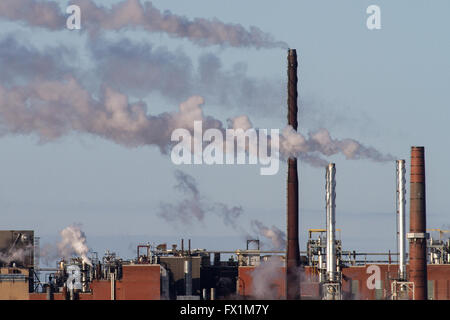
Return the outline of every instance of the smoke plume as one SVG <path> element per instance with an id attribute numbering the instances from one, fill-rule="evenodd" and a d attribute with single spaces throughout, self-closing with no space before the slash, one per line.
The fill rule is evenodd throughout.
<path id="1" fill-rule="evenodd" d="M 196 180 L 191 176 L 179 170 L 175 170 L 175 178 L 177 182 L 174 188 L 183 194 L 184 198 L 175 203 L 161 203 L 159 209 L 158 216 L 169 222 L 181 223 L 184 225 L 191 225 L 194 219 L 202 223 L 207 213 L 212 213 L 220 217 L 226 225 L 236 229 L 240 228 L 236 220 L 242 215 L 243 211 L 242 207 L 238 206 L 229 207 L 228 205 L 218 202 L 212 202 L 200 195 Z"/>
<path id="2" fill-rule="evenodd" d="M 14 248 L 9 250 L 6 252 L 0 252 L 0 261 L 5 264 L 9 264 L 12 262 L 22 262 L 24 261 L 26 257 L 30 255 L 33 249 L 33 245 L 26 245 L 28 246 L 18 248 Z"/>
<path id="3" fill-rule="evenodd" d="M 260 263 L 251 273 L 252 279 L 252 298 L 259 299 L 266 299 L 270 300 L 279 299 L 283 294 L 280 286 L 284 281 L 284 274 L 282 270 L 283 264 L 279 257 L 269 257 L 269 259 Z"/>
<path id="4" fill-rule="evenodd" d="M 286 250 L 286 234 L 275 226 L 273 226 L 270 228 L 266 226 L 261 222 L 257 220 L 251 220 L 251 226 L 254 231 L 257 235 L 270 240 L 272 249 L 275 250 Z"/>
<path id="5" fill-rule="evenodd" d="M 316 166 L 327 166 L 327 161 L 316 155 L 319 154 L 329 157 L 338 154 L 343 154 L 348 159 L 354 160 L 363 159 L 368 159 L 377 162 L 393 161 L 394 157 L 390 155 L 385 155 L 372 147 L 368 147 L 353 139 L 336 139 L 332 138 L 328 130 L 323 128 L 308 134 L 308 138 L 305 138 L 301 133 L 296 132 L 290 125 L 283 130 L 280 142 L 280 151 L 287 157 L 294 157 L 299 156 L 309 163 Z"/>
<path id="6" fill-rule="evenodd" d="M 152 33 L 165 33 L 172 37 L 186 39 L 200 46 L 208 46 L 217 45 L 237 47 L 272 48 L 287 48 L 287 44 L 276 40 L 270 35 L 253 26 L 248 29 L 238 24 L 225 23 L 215 18 L 211 19 L 196 18 L 191 20 L 184 16 L 174 14 L 169 11 L 162 12 L 147 1 L 142 4 L 139 0 L 125 0 L 118 3 L 109 8 L 95 4 L 93 0 L 77 0 L 71 2 L 81 8 L 82 21 L 81 28 L 86 29 L 93 35 L 101 30 L 121 30 L 127 28 L 140 28 Z M 54 30 L 60 28 L 65 28 L 66 16 L 59 8 L 57 2 L 53 1 L 15 0 L 1 0 L 0 5 L 0 17 L 12 20 L 22 21 L 32 26 L 37 26 Z"/>
<path id="7" fill-rule="evenodd" d="M 307 138 L 300 133 L 295 131 L 291 126 L 287 126 L 282 130 L 279 143 L 280 151 L 280 155 L 286 159 L 290 157 L 297 157 L 309 164 L 316 167 L 324 167 L 329 163 L 321 156 L 329 157 L 338 154 L 344 155 L 346 159 L 351 160 L 367 159 L 377 162 L 382 162 L 393 161 L 394 157 L 390 155 L 385 155 L 372 147 L 368 147 L 353 139 L 336 139 L 332 137 L 328 130 L 323 128 L 309 133 Z M 229 122 L 234 129 L 241 129 L 246 130 L 254 127 L 246 114 L 229 120 Z M 249 147 L 247 144 L 246 148 L 248 152 Z M 270 137 L 267 142 L 270 144 Z"/>
<path id="8" fill-rule="evenodd" d="M 79 225 L 74 224 L 63 229 L 60 233 L 62 240 L 58 245 L 58 249 L 62 256 L 67 258 L 75 254 L 81 257 L 82 261 L 92 266 L 91 262 L 87 255 L 89 251 L 86 241 L 86 237 L 84 233 L 81 229 Z"/>
<path id="9" fill-rule="evenodd" d="M 128 96 L 105 86 L 100 98 L 95 98 L 72 76 L 63 81 L 33 81 L 26 85 L 8 88 L 0 85 L 0 134 L 36 134 L 42 142 L 52 141 L 73 132 L 89 134 L 102 137 L 128 147 L 148 146 L 153 145 L 159 147 L 162 153 L 167 153 L 172 143 L 170 138 L 174 129 L 181 128 L 192 130 L 194 121 L 203 121 L 203 127 L 224 130 L 222 122 L 211 117 L 204 117 L 201 105 L 205 103 L 202 97 L 194 96 L 181 103 L 177 112 L 159 114 L 154 116 L 148 114 L 146 104 L 142 102 L 130 103 Z M 382 154 L 374 148 L 367 147 L 352 139 L 333 139 L 325 128 L 311 134 L 307 140 L 301 133 L 295 132 L 290 126 L 283 130 L 280 142 L 280 151 L 285 157 L 298 156 L 313 165 L 326 165 L 326 161 L 317 155 L 330 156 L 339 153 L 344 154 L 347 159 L 368 159 L 376 161 L 389 161 L 394 158 Z M 250 128 L 251 124 L 247 117 L 237 117 L 232 122 L 234 128 Z"/>
<path id="10" fill-rule="evenodd" d="M 118 41 L 110 41 L 102 38 L 90 42 L 89 46 L 96 64 L 94 77 L 99 77 L 101 81 L 116 89 L 139 96 L 143 96 L 156 91 L 169 101 L 173 102 L 192 95 L 200 95 L 206 98 L 210 103 L 235 108 L 270 112 L 276 106 L 280 105 L 283 101 L 284 89 L 281 81 L 270 80 L 248 77 L 247 72 L 247 64 L 238 62 L 229 68 L 224 68 L 221 59 L 213 53 L 205 53 L 200 56 L 195 69 L 195 62 L 180 49 L 173 52 L 164 47 L 160 47 L 147 43 L 138 43 L 125 39 Z"/>
<path id="11" fill-rule="evenodd" d="M 275 226 L 267 227 L 261 222 L 255 219 L 251 221 L 252 232 L 247 231 L 242 225 L 239 220 L 242 216 L 244 212 L 242 206 L 229 206 L 223 203 L 211 201 L 201 195 L 196 180 L 191 176 L 179 170 L 175 170 L 175 176 L 177 183 L 174 188 L 185 196 L 183 198 L 174 203 L 161 203 L 159 209 L 158 216 L 171 223 L 180 224 L 184 226 L 190 226 L 194 221 L 203 222 L 207 214 L 213 214 L 221 218 L 225 225 L 237 231 L 247 239 L 252 239 L 261 237 L 270 241 L 270 246 L 272 250 L 285 250 L 286 234 Z"/>
<path id="12" fill-rule="evenodd" d="M 128 147 L 151 145 L 159 147 L 162 153 L 166 153 L 171 142 L 170 137 L 174 129 L 179 128 L 192 129 L 194 120 L 203 121 L 204 126 L 210 128 L 218 128 L 222 126 L 221 122 L 210 117 L 204 117 L 200 105 L 204 103 L 203 97 L 193 96 L 179 106 L 179 112 L 165 113 L 155 116 L 147 115 L 147 107 L 143 102 L 129 103 L 127 95 L 105 87 L 100 98 L 94 98 L 75 79 L 70 77 L 63 81 L 35 81 L 27 85 L 8 88 L 0 85 L 0 134 L 36 134 L 42 143 L 54 140 L 71 133 L 84 133 L 102 137 Z"/>
<path id="13" fill-rule="evenodd" d="M 37 26 L 47 28 L 53 30 L 59 30 L 65 27 L 66 23 L 66 19 L 59 7 L 58 3 L 54 1 L 51 2 L 47 1 L 23 0 L 2 0 L 0 3 L 0 17 L 10 20 L 16 20 L 24 22 L 32 26 Z"/>

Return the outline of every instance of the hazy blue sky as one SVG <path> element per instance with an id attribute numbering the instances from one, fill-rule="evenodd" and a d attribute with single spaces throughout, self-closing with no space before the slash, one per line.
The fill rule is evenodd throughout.
<path id="1" fill-rule="evenodd" d="M 192 18 L 217 18 L 223 22 L 241 24 L 245 27 L 256 26 L 297 50 L 299 57 L 299 131 L 306 133 L 311 129 L 326 127 L 336 138 L 351 138 L 407 161 L 408 171 L 410 145 L 426 146 L 427 194 L 427 226 L 438 228 L 450 223 L 448 200 L 450 173 L 446 168 L 450 155 L 448 139 L 450 76 L 449 1 L 387 1 L 249 0 L 210 1 L 153 0 L 154 7 Z M 245 211 L 239 223 L 250 232 L 250 219 L 256 219 L 284 230 L 286 217 L 286 167 L 283 163 L 276 176 L 259 176 L 259 166 L 176 166 L 154 147 L 127 148 L 87 134 L 72 134 L 56 141 L 42 144 L 35 135 L 6 135 L 0 138 L 0 197 L 1 229 L 32 229 L 45 240 L 54 239 L 62 228 L 74 222 L 82 223 L 90 246 L 97 251 L 119 248 L 123 254 L 130 255 L 135 241 L 188 237 L 196 238 L 195 247 L 233 249 L 246 245 L 240 234 L 224 225 L 217 216 L 208 216 L 203 224 L 178 227 L 167 223 L 156 215 L 160 202 L 174 199 L 174 170 L 178 168 L 196 177 L 201 193 L 213 201 L 242 206 Z M 340 155 L 328 158 L 337 165 L 337 227 L 342 229 L 343 247 L 350 250 L 396 250 L 395 233 L 395 163 L 377 163 L 366 160 L 347 160 Z M 286 80 L 286 50 L 220 47 L 200 47 L 186 40 L 171 38 L 164 34 L 135 31 L 108 32 L 107 37 L 113 41 L 125 38 L 167 48 L 171 53 L 181 50 L 196 63 L 198 55 L 211 52 L 221 58 L 223 70 L 231 70 L 238 61 L 247 64 L 247 76 L 279 83 L 282 91 L 273 100 L 279 102 L 268 109 L 237 107 L 205 102 L 204 113 L 224 120 L 246 113 L 257 128 L 283 128 L 286 120 L 285 84 Z M 80 70 L 88 74 L 94 62 L 86 52 L 87 33 L 75 31 L 48 31 L 0 19 L 0 40 L 12 35 L 21 43 L 46 50 L 50 47 L 65 46 L 72 50 Z M 306 229 L 324 226 L 324 170 L 299 163 L 301 250 L 305 249 Z M 175 110 L 187 96 L 175 101 L 154 93 L 136 97 L 144 99 L 152 113 Z M 380 5 L 382 29 L 369 31 L 366 26 L 366 8 L 371 4 Z M 92 79 L 87 75 L 84 79 L 87 86 Z M 104 4 L 118 1 L 95 1 Z"/>

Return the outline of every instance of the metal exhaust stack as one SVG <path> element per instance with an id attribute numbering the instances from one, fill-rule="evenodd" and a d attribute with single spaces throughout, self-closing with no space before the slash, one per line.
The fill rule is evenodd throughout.
<path id="1" fill-rule="evenodd" d="M 327 244 L 326 249 L 326 263 L 327 277 L 329 281 L 334 281 L 336 276 L 336 258 L 335 235 L 335 208 L 336 206 L 335 201 L 336 195 L 335 188 L 336 184 L 335 177 L 336 171 L 334 163 L 330 163 L 326 170 L 326 233 Z"/>
<path id="2" fill-rule="evenodd" d="M 410 258 L 409 277 L 410 281 L 414 283 L 414 300 L 427 300 L 427 239 L 428 235 L 426 232 L 426 199 L 425 176 L 425 156 L 424 147 L 411 147 L 411 165 L 410 188 L 410 233 L 408 233 Z"/>
<path id="3" fill-rule="evenodd" d="M 397 160 L 397 202 L 398 224 L 398 236 L 399 258 L 399 280 L 404 281 L 406 280 L 406 225 L 405 221 L 406 193 L 406 175 L 405 160 Z"/>
<path id="4" fill-rule="evenodd" d="M 184 262 L 184 268 L 185 288 L 185 295 L 187 296 L 191 296 L 192 294 L 192 262 L 191 257 L 188 257 Z"/>
<path id="5" fill-rule="evenodd" d="M 297 162 L 296 158 L 288 158 L 287 201 L 287 245 L 286 268 L 286 299 L 291 300 L 300 299 L 300 284 L 298 270 L 300 263 L 299 243 L 298 234 L 299 223 L 298 214 L 298 183 Z M 297 117 L 298 110 L 297 101 L 298 94 L 297 91 L 297 65 L 298 67 L 296 49 L 288 49 L 288 124 L 296 131 L 298 126 Z"/>
<path id="6" fill-rule="evenodd" d="M 336 177 L 336 168 L 334 163 L 330 163 L 326 168 L 326 273 L 325 280 L 322 287 L 323 291 L 323 299 L 328 300 L 341 300 L 341 280 L 340 274 L 337 270 L 336 236 Z"/>

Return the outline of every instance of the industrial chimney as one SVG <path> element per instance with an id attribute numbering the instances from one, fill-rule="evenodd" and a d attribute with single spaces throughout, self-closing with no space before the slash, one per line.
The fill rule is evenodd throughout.
<path id="1" fill-rule="evenodd" d="M 334 163 L 330 163 L 326 168 L 326 225 L 326 273 L 325 280 L 322 284 L 322 289 L 323 299 L 328 300 L 341 300 L 341 276 L 337 269 L 336 231 L 336 167 Z"/>
<path id="2" fill-rule="evenodd" d="M 406 280 L 406 225 L 405 221 L 406 191 L 406 176 L 405 160 L 397 160 L 397 203 L 398 225 L 398 237 L 399 259 L 399 280 L 404 281 Z"/>
<path id="3" fill-rule="evenodd" d="M 335 243 L 336 239 L 335 232 L 335 210 L 336 206 L 335 201 L 336 196 L 335 187 L 336 186 L 335 177 L 336 171 L 334 163 L 330 163 L 326 170 L 326 237 L 327 241 L 326 246 L 326 263 L 327 277 L 329 281 L 335 281 L 336 274 L 337 270 L 336 265 L 336 248 Z"/>
<path id="4" fill-rule="evenodd" d="M 297 158 L 288 158 L 288 164 L 287 195 L 287 245 L 286 268 L 286 299 L 291 300 L 300 299 L 300 280 L 298 270 L 300 263 L 299 243 L 298 232 L 299 225 L 298 214 L 298 183 L 297 162 Z M 296 131 L 298 126 L 297 117 L 298 108 L 297 105 L 297 65 L 298 67 L 296 49 L 288 49 L 288 124 Z"/>
<path id="5" fill-rule="evenodd" d="M 411 147 L 411 165 L 410 188 L 410 233 L 408 233 L 410 258 L 409 259 L 409 280 L 414 283 L 414 300 L 427 300 L 427 239 L 428 235 L 426 232 L 426 199 L 425 176 L 425 156 L 424 147 Z"/>

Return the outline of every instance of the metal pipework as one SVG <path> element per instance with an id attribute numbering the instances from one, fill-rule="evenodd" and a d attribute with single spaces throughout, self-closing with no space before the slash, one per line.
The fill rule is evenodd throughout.
<path id="1" fill-rule="evenodd" d="M 397 160 L 396 164 L 397 174 L 397 203 L 398 225 L 398 236 L 399 258 L 399 280 L 406 280 L 406 225 L 405 221 L 406 193 L 406 173 L 405 160 Z"/>
<path id="2" fill-rule="evenodd" d="M 287 238 L 286 271 L 286 298 L 289 300 L 300 299 L 300 286 L 298 272 L 300 264 L 299 242 L 298 235 L 299 224 L 298 215 L 298 183 L 297 162 L 296 158 L 288 158 L 287 201 Z M 288 124 L 296 131 L 298 126 L 297 117 L 298 110 L 297 101 L 298 94 L 297 91 L 297 65 L 298 67 L 296 49 L 288 49 L 288 56 Z"/>
<path id="3" fill-rule="evenodd" d="M 428 235 L 426 232 L 426 199 L 425 176 L 425 154 L 424 147 L 411 147 L 411 165 L 410 188 L 410 233 L 406 236 L 409 240 L 410 263 L 409 272 L 409 281 L 414 282 L 415 300 L 426 300 L 428 296 L 427 291 L 427 241 Z"/>
<path id="4" fill-rule="evenodd" d="M 189 296 L 192 295 L 192 261 L 190 257 L 184 261 L 184 266 L 185 286 L 185 295 Z"/>
<path id="5" fill-rule="evenodd" d="M 335 163 L 330 163 L 326 169 L 326 236 L 327 241 L 326 246 L 326 265 L 327 277 L 329 281 L 335 281 L 337 269 L 336 264 L 336 258 L 335 231 L 336 233 L 335 224 L 335 212 L 336 202 L 335 204 L 336 194 L 335 188 L 336 186 L 336 182 L 335 178 L 336 172 Z"/>

